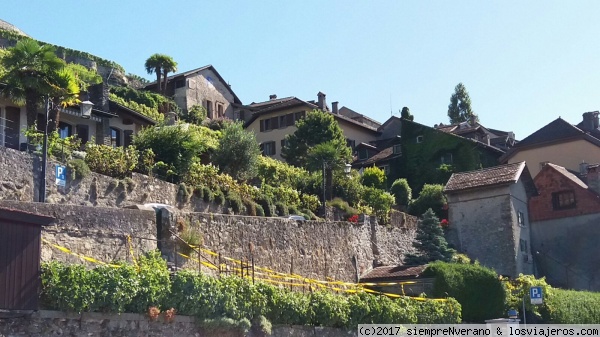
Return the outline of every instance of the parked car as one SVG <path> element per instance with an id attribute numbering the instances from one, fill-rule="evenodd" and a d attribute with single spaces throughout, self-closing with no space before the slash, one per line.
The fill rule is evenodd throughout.
<path id="1" fill-rule="evenodd" d="M 294 215 L 293 214 L 286 216 L 282 216 L 282 218 L 284 218 L 299 221 L 305 221 L 306 219 L 301 215 Z"/>

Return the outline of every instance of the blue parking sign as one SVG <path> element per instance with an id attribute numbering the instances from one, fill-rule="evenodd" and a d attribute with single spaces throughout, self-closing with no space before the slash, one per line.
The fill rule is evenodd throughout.
<path id="1" fill-rule="evenodd" d="M 536 286 L 538 287 L 531 287 L 530 290 L 530 296 L 531 304 L 542 304 L 543 302 L 543 294 L 542 287 Z"/>
<path id="2" fill-rule="evenodd" d="M 55 174 L 56 176 L 56 185 L 64 187 L 66 186 L 66 178 L 67 170 L 65 166 L 57 165 L 56 166 Z"/>

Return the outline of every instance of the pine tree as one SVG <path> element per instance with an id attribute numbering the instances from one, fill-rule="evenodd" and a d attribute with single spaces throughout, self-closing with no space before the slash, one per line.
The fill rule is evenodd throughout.
<path id="1" fill-rule="evenodd" d="M 455 252 L 453 249 L 449 248 L 439 221 L 432 209 L 428 209 L 423 215 L 422 219 L 418 224 L 416 238 L 412 245 L 419 250 L 420 255 L 410 254 L 406 256 L 405 264 L 410 265 L 416 265 L 436 261 L 450 261 Z"/>
<path id="2" fill-rule="evenodd" d="M 450 103 L 448 107 L 448 115 L 451 124 L 454 124 L 467 121 L 474 120 L 476 123 L 479 120 L 477 115 L 472 111 L 470 98 L 465 86 L 460 82 L 455 88 L 455 90 L 450 99 Z"/>

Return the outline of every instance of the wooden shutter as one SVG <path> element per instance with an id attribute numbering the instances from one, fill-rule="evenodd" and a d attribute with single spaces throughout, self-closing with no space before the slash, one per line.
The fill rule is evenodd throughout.
<path id="1" fill-rule="evenodd" d="M 271 119 L 272 129 L 277 129 L 279 126 L 279 119 L 278 117 L 274 117 L 272 118 Z"/>
<path id="2" fill-rule="evenodd" d="M 260 121 L 260 132 L 264 132 L 264 122 L 265 120 L 263 119 L 261 120 Z"/>
<path id="3" fill-rule="evenodd" d="M 286 115 L 286 126 L 293 126 L 295 124 L 294 119 L 294 114 L 292 113 Z"/>

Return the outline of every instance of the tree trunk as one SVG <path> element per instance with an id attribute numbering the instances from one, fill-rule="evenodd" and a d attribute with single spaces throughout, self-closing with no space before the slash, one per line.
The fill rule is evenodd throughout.
<path id="1" fill-rule="evenodd" d="M 58 108 L 59 108 L 60 100 L 56 99 L 54 99 L 51 108 L 49 112 L 48 129 L 49 134 L 53 132 L 59 128 L 59 124 L 60 112 Z"/>
<path id="2" fill-rule="evenodd" d="M 36 124 L 37 116 L 37 112 L 39 104 L 38 97 L 35 92 L 26 92 L 26 111 L 27 127 L 29 128 L 35 125 Z"/>
<path id="3" fill-rule="evenodd" d="M 325 171 L 326 171 L 326 175 L 325 179 L 326 179 L 325 183 L 326 187 L 326 191 L 325 196 L 326 194 L 326 200 L 332 200 L 333 176 L 332 168 L 327 167 Z"/>
<path id="4" fill-rule="evenodd" d="M 162 86 L 161 79 L 161 71 L 160 69 L 156 69 L 157 79 L 157 87 L 156 92 L 160 94 L 162 90 L 161 84 Z"/>

